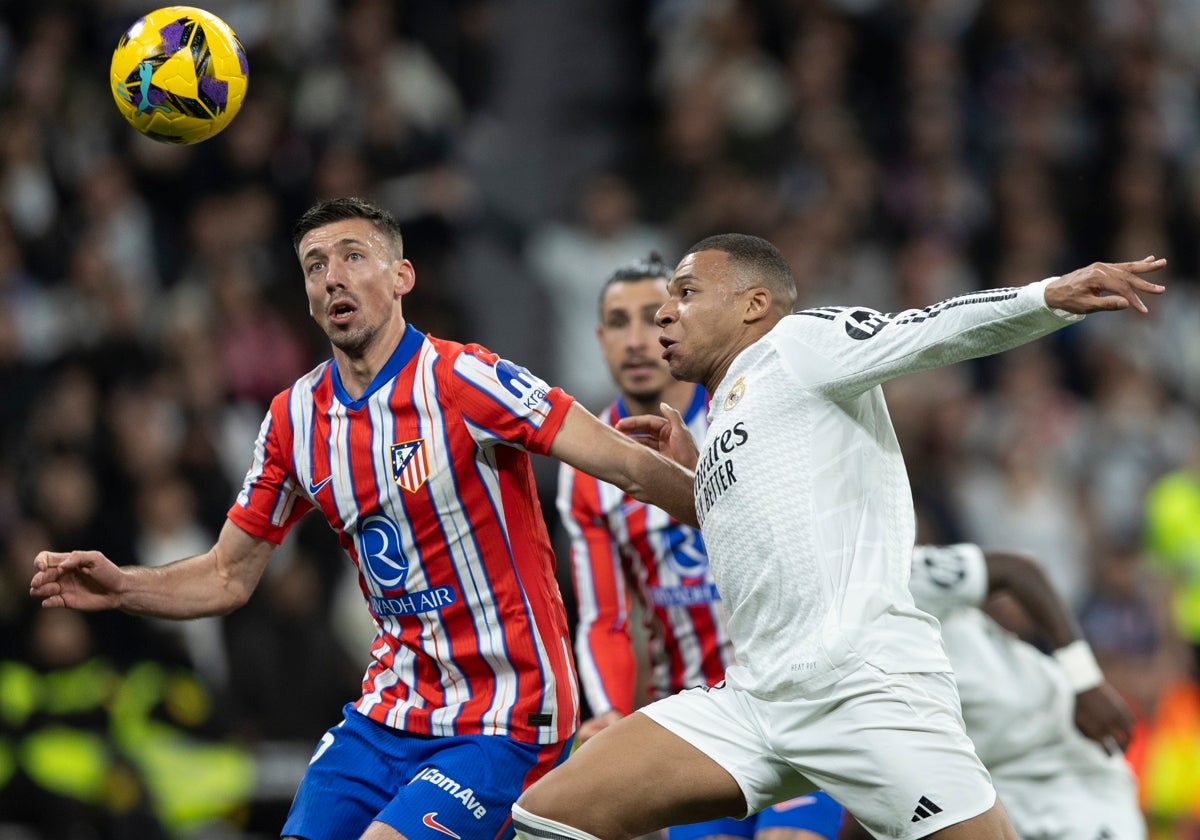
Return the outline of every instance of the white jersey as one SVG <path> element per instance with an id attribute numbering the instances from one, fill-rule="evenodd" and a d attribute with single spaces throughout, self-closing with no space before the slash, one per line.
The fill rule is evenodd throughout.
<path id="1" fill-rule="evenodd" d="M 728 684 L 767 698 L 815 690 L 834 683 L 848 670 L 867 662 L 889 673 L 950 671 L 935 620 L 915 607 L 907 586 L 916 526 L 907 474 L 880 385 L 893 377 L 1005 350 L 1049 333 L 1078 317 L 1052 311 L 1044 304 L 1044 281 L 1018 289 L 997 289 L 950 299 L 924 309 L 887 315 L 865 308 L 824 307 L 791 314 L 736 357 L 712 398 L 709 429 L 696 468 L 696 505 L 717 586 L 725 602 L 737 663 L 727 671 Z"/>
<path id="2" fill-rule="evenodd" d="M 1056 661 L 1002 628 L 979 609 L 988 592 L 987 567 L 983 552 L 973 544 L 937 547 L 919 546 L 914 553 L 910 586 L 917 606 L 940 619 L 944 644 L 955 673 L 967 732 L 1022 838 L 1065 838 L 1129 840 L 1146 836 L 1132 773 L 1121 756 L 1109 756 L 1099 745 L 1082 735 L 1074 724 L 1074 693 Z"/>

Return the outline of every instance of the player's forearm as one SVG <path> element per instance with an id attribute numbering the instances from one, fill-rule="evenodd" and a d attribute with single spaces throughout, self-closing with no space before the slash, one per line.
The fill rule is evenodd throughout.
<path id="1" fill-rule="evenodd" d="M 250 594 L 237 577 L 221 574 L 216 560 L 211 552 L 185 559 L 160 567 L 122 566 L 122 585 L 118 595 L 118 609 L 135 615 L 169 619 L 186 619 L 227 614 L 246 602 Z"/>
<path id="2" fill-rule="evenodd" d="M 156 568 L 126 567 L 122 569 L 122 585 L 120 589 L 120 609 L 138 615 L 174 619 L 183 619 L 226 614 L 243 605 L 249 598 L 261 577 L 274 547 L 273 543 L 248 533 L 227 519 L 215 545 L 208 552 Z"/>
<path id="3" fill-rule="evenodd" d="M 659 507 L 681 522 L 694 527 L 700 527 L 696 513 L 693 488 L 695 479 L 693 472 L 647 448 L 639 446 L 630 462 L 629 473 L 631 484 L 625 491 L 639 500 Z"/>

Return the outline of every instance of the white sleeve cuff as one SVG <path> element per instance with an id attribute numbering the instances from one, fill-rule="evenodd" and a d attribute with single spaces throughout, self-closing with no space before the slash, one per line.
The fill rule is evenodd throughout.
<path id="1" fill-rule="evenodd" d="M 1059 665 L 1076 694 L 1095 688 L 1104 682 L 1104 676 L 1087 641 L 1079 639 L 1054 651 L 1052 655 Z"/>
<path id="2" fill-rule="evenodd" d="M 1085 315 L 1076 313 L 1072 313 L 1065 310 L 1049 307 L 1045 299 L 1045 287 L 1050 283 L 1058 279 L 1058 276 L 1054 276 L 1030 284 L 1024 288 L 1037 296 L 1036 299 L 1045 307 L 1058 317 L 1069 322 L 1075 322 L 1083 320 Z"/>

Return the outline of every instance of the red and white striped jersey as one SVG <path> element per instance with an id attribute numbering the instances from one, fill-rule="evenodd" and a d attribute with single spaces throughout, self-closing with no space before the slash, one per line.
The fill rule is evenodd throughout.
<path id="1" fill-rule="evenodd" d="M 657 699 L 690 687 L 717 683 L 732 660 L 732 649 L 725 629 L 723 608 L 709 572 L 708 560 L 700 532 L 675 520 L 658 508 L 639 502 L 618 488 L 563 464 L 560 468 L 557 507 L 571 543 L 572 568 L 579 613 L 575 647 L 581 682 L 593 715 L 615 709 L 629 715 L 636 703 L 636 661 L 629 628 L 630 586 L 641 607 L 648 634 L 650 669 L 649 698 Z M 707 428 L 708 396 L 698 385 L 683 418 L 694 436 L 702 440 Z M 620 398 L 599 415 L 610 426 L 629 413 Z"/>
<path id="2" fill-rule="evenodd" d="M 351 399 L 342 386 L 334 360 L 321 365 L 274 398 L 257 440 L 253 462 L 229 518 L 249 533 L 279 543 L 301 515 L 318 506 L 356 564 L 360 586 L 378 628 L 357 709 L 374 720 L 399 729 L 436 736 L 498 734 L 533 743 L 554 743 L 569 737 L 577 726 L 579 701 L 565 612 L 554 573 L 554 556 L 537 496 L 529 452 L 546 454 L 573 398 L 478 345 L 463 345 L 426 336 L 410 326 L 394 354 L 360 399 Z"/>

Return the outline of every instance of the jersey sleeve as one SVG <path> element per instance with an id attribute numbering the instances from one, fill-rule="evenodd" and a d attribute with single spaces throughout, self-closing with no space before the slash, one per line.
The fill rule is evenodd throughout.
<path id="1" fill-rule="evenodd" d="M 993 289 L 951 298 L 925 308 L 886 314 L 864 307 L 825 307 L 800 311 L 785 318 L 770 335 L 772 343 L 800 380 L 832 399 L 847 399 L 900 375 L 925 370 L 1007 350 L 1043 336 L 1084 317 L 1048 308 L 1043 288 L 1052 278 L 1023 287 Z"/>
<path id="2" fill-rule="evenodd" d="M 559 469 L 557 506 L 563 526 L 570 539 L 570 556 L 578 610 L 575 649 L 580 682 L 593 715 L 615 709 L 626 715 L 633 713 L 637 667 L 629 625 L 629 598 L 618 547 L 608 527 L 600 501 L 599 481 L 563 463 Z"/>
<path id="3" fill-rule="evenodd" d="M 293 433 L 287 409 L 290 391 L 276 397 L 262 424 L 255 444 L 253 458 L 236 501 L 227 514 L 228 518 L 250 534 L 279 544 L 298 520 L 312 508 L 311 502 L 300 490 L 290 465 Z"/>
<path id="4" fill-rule="evenodd" d="M 964 543 L 945 546 L 918 545 L 914 550 L 909 585 L 917 607 L 941 619 L 954 609 L 965 606 L 978 607 L 985 601 L 988 590 L 988 573 L 984 554 L 978 545 Z"/>
<path id="5" fill-rule="evenodd" d="M 525 368 L 503 359 L 477 345 L 468 345 L 453 359 L 453 373 L 444 384 L 450 388 L 472 435 L 480 445 L 511 444 L 536 454 L 546 455 L 574 397 L 558 388 L 553 388 Z"/>

